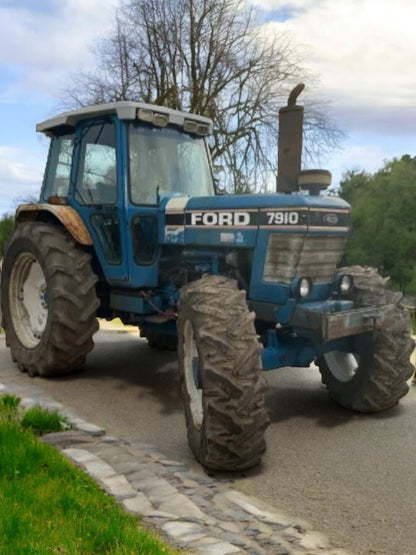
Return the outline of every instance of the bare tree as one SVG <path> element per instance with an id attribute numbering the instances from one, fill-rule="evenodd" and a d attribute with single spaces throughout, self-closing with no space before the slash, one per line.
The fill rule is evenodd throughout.
<path id="1" fill-rule="evenodd" d="M 244 0 L 131 0 L 123 4 L 117 13 L 113 35 L 97 44 L 97 66 L 95 70 L 78 74 L 66 94 L 72 106 L 120 100 L 139 100 L 206 115 L 214 120 L 214 133 L 212 141 L 212 156 L 215 164 L 223 167 L 227 188 L 237 193 L 256 189 L 276 172 L 278 110 L 285 101 L 289 90 L 300 80 L 312 81 L 300 65 L 296 52 L 286 35 L 267 34 L 258 23 L 256 11 Z M 336 146 L 341 135 L 326 115 L 322 104 L 306 112 L 306 128 L 312 140 L 306 136 L 305 152 L 313 158 L 322 147 L 327 150 Z"/>

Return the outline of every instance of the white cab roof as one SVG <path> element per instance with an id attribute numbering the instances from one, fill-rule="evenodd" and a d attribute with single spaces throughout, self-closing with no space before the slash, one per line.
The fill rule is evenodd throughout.
<path id="1" fill-rule="evenodd" d="M 77 122 L 85 119 L 94 118 L 116 114 L 119 119 L 132 121 L 136 119 L 138 109 L 151 110 L 155 113 L 169 116 L 169 123 L 183 127 L 185 120 L 208 125 L 210 134 L 212 131 L 212 121 L 208 118 L 201 116 L 187 113 L 160 106 L 138 102 L 128 101 L 120 101 L 116 102 L 89 106 L 66 112 L 65 112 L 36 125 L 36 131 L 44 133 L 48 135 L 52 134 L 54 129 L 63 126 L 75 127 Z"/>

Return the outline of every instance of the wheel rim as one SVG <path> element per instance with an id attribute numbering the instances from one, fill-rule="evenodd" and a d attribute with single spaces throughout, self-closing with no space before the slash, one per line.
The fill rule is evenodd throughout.
<path id="1" fill-rule="evenodd" d="M 329 369 L 335 378 L 344 383 L 352 380 L 358 370 L 359 364 L 359 354 L 355 353 L 338 351 L 332 351 L 324 355 L 325 360 Z"/>
<path id="2" fill-rule="evenodd" d="M 186 388 L 189 398 L 189 407 L 194 426 L 200 430 L 203 422 L 203 402 L 202 404 L 203 394 L 199 357 L 192 324 L 188 319 L 184 326 L 184 375 Z"/>
<path id="3" fill-rule="evenodd" d="M 23 253 L 17 258 L 12 271 L 10 281 L 10 310 L 13 326 L 17 336 L 21 343 L 27 348 L 33 348 L 37 346 L 41 340 L 46 327 L 48 316 L 48 299 L 46 279 L 42 269 L 39 263 L 34 256 L 28 253 Z"/>

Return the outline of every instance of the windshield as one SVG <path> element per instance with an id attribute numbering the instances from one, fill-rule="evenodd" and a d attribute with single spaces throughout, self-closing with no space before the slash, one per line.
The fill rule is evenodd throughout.
<path id="1" fill-rule="evenodd" d="M 164 193 L 179 193 L 185 196 L 212 196 L 214 193 L 211 173 L 204 139 L 194 137 L 173 129 L 165 129 L 129 124 L 129 133 L 130 199 L 135 204 L 157 204 Z"/>

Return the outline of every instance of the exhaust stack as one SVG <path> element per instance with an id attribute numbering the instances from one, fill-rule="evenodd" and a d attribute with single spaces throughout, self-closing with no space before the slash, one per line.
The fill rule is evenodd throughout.
<path id="1" fill-rule="evenodd" d="M 301 170 L 303 135 L 303 121 L 304 107 L 296 104 L 296 100 L 306 85 L 300 83 L 291 92 L 288 99 L 288 105 L 279 110 L 278 166 L 278 172 L 276 186 L 276 192 L 281 193 L 291 193 L 301 191 L 306 191 L 311 195 L 319 195 L 321 190 L 330 186 L 331 182 L 331 172 L 321 169 Z"/>
<path id="2" fill-rule="evenodd" d="M 303 83 L 296 86 L 291 92 L 288 98 L 288 105 L 279 110 L 279 127 L 278 150 L 278 171 L 276 189 L 277 193 L 290 193 L 299 191 L 299 175 L 301 170 L 301 166 L 303 135 L 303 121 L 304 107 L 296 104 L 296 100 L 305 87 Z"/>

